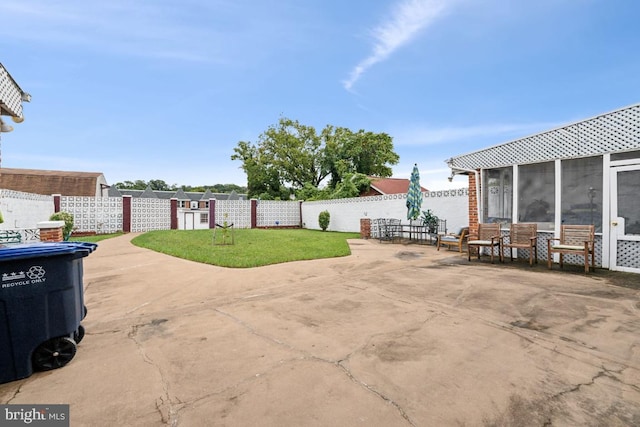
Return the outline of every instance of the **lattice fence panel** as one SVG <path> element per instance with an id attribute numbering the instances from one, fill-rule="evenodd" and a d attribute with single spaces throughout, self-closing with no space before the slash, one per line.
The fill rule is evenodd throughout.
<path id="1" fill-rule="evenodd" d="M 170 229 L 170 200 L 161 199 L 139 198 L 132 198 L 131 211 L 131 232 L 144 232 L 154 230 L 166 230 Z"/>
<path id="2" fill-rule="evenodd" d="M 99 234 L 114 233 L 123 230 L 122 205 L 122 198 L 118 197 L 106 197 L 102 198 L 96 197 L 66 196 L 62 196 L 60 202 L 60 210 L 71 213 L 74 217 L 74 227 L 76 231 L 85 232 L 95 232 Z"/>
<path id="3" fill-rule="evenodd" d="M 633 268 L 640 269 L 640 246 L 639 242 L 631 241 L 623 241 L 619 240 L 617 243 L 616 265 L 622 267 Z"/>
<path id="4" fill-rule="evenodd" d="M 222 225 L 225 220 L 229 224 L 233 224 L 234 228 L 251 228 L 251 200 L 216 200 L 215 207 L 215 222 Z"/>
<path id="5" fill-rule="evenodd" d="M 264 227 L 293 226 L 299 226 L 301 221 L 300 214 L 300 206 L 299 202 L 260 200 L 257 205 L 257 227 Z"/>
<path id="6" fill-rule="evenodd" d="M 491 168 L 548 161 L 558 158 L 565 158 L 582 157 L 612 152 L 626 151 L 640 148 L 640 104 L 599 116 L 560 128 L 530 136 L 469 154 L 453 157 L 450 161 L 450 166 L 466 169 Z"/>

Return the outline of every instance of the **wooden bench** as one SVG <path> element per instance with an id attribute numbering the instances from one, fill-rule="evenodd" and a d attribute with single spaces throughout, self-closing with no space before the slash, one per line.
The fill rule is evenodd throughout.
<path id="1" fill-rule="evenodd" d="M 0 244 L 22 243 L 22 236 L 20 232 L 19 231 L 11 230 L 0 230 Z"/>
<path id="2" fill-rule="evenodd" d="M 559 264 L 562 269 L 563 266 L 563 255 L 567 254 L 580 255 L 584 257 L 585 273 L 589 272 L 591 265 L 595 269 L 595 252 L 594 247 L 595 233 L 595 229 L 594 225 L 561 225 L 561 233 L 559 238 L 548 238 L 548 268 L 552 269 L 553 253 L 560 253 Z M 589 262 L 589 257 L 591 260 L 591 264 Z"/>
<path id="3" fill-rule="evenodd" d="M 467 237 L 469 228 L 467 227 L 462 227 L 457 233 L 449 234 L 439 234 L 437 237 L 437 241 L 436 243 L 438 252 L 442 245 L 447 246 L 449 251 L 451 246 L 456 246 L 461 254 L 463 251 L 463 243 Z"/>

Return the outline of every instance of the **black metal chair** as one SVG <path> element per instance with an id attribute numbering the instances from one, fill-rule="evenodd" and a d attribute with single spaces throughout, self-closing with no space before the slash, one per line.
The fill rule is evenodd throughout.
<path id="1" fill-rule="evenodd" d="M 380 218 L 376 219 L 378 231 L 378 237 L 380 242 L 384 241 L 388 241 L 392 242 L 396 240 L 401 238 L 402 232 L 401 220 L 392 218 Z"/>

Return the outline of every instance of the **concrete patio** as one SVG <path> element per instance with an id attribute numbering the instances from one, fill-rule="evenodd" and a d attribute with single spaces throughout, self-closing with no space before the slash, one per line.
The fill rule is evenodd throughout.
<path id="1" fill-rule="evenodd" d="M 351 257 L 298 262 L 241 270 L 202 265 L 153 252 L 130 245 L 131 234 L 103 241 L 84 262 L 85 302 L 89 312 L 83 323 L 87 332 L 73 361 L 59 370 L 36 373 L 29 378 L 0 385 L 1 403 L 70 403 L 71 426 L 450 426 L 543 426 L 640 426 L 640 302 L 637 275 L 615 274 L 602 270 L 585 276 L 582 267 L 548 270 L 544 262 L 530 269 L 527 261 L 491 265 L 487 260 L 468 262 L 465 254 L 419 245 L 386 244 L 373 240 L 351 240 Z"/>

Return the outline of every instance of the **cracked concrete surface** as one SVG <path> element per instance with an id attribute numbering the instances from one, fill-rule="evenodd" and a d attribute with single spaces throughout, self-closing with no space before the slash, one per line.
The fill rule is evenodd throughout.
<path id="1" fill-rule="evenodd" d="M 615 275 L 601 270 L 585 276 L 579 268 L 549 271 L 543 266 L 531 268 L 524 262 L 491 265 L 487 260 L 467 262 L 466 256 L 428 246 L 390 244 L 361 240 L 351 240 L 352 255 L 344 258 L 298 262 L 251 269 L 234 270 L 188 262 L 132 246 L 129 235 L 103 241 L 96 252 L 84 259 L 86 334 L 73 361 L 63 368 L 0 385 L 1 403 L 70 403 L 72 426 L 203 426 L 323 426 L 330 425 L 405 426 L 457 425 L 511 426 L 640 425 L 640 307 L 638 290 L 612 283 L 636 283 L 637 276 Z"/>

